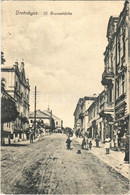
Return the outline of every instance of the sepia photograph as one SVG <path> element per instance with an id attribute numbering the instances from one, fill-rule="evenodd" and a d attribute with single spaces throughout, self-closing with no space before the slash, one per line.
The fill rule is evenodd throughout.
<path id="1" fill-rule="evenodd" d="M 130 13 L 130 0 L 85 0 L 60 1 L 43 0 L 39 1 L 35 0 L 23 0 L 19 1 L 11 0 L 2 0 L 1 5 L 1 115 L 1 150 L 0 159 L 1 177 L 0 194 L 73 194 L 96 195 L 130 194 L 130 187 L 129 183 L 130 175 L 129 159 L 130 127 Z"/>

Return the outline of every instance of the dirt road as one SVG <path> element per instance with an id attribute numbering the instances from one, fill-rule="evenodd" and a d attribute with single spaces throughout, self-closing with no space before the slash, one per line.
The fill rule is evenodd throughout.
<path id="1" fill-rule="evenodd" d="M 110 167 L 109 167 L 88 151 L 84 150 L 81 151 L 81 154 L 77 154 L 77 150 L 80 149 L 79 143 L 73 140 L 72 143 L 72 150 L 66 150 L 66 143 L 65 145 L 66 136 L 61 134 L 55 134 L 43 137 L 40 141 L 29 145 L 9 146 L 2 146 L 1 157 L 2 162 L 1 165 L 1 169 L 2 178 L 1 183 L 2 192 L 8 194 L 124 194 L 128 193 L 128 180 L 126 179 L 117 172 Z"/>

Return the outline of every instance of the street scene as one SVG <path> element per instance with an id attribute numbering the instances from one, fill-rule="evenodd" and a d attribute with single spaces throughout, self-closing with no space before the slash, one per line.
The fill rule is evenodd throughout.
<path id="1" fill-rule="evenodd" d="M 76 153 L 81 149 L 79 142 L 74 138 L 72 139 L 71 150 L 66 150 L 66 135 L 60 134 L 55 134 L 51 135 L 42 136 L 41 140 L 36 142 L 32 145 L 28 145 L 28 143 L 21 143 L 16 146 L 6 146 L 2 148 L 2 166 L 1 164 L 2 172 L 2 190 L 4 194 L 70 194 L 127 194 L 129 189 L 128 188 L 129 183 L 128 180 L 107 164 L 91 153 L 91 151 L 83 150 L 82 149 L 81 154 Z"/>
<path id="2" fill-rule="evenodd" d="M 123 1 L 79 1 L 75 2 L 45 1 L 2 1 L 1 66 L 1 189 L 0 194 L 113 194 L 130 194 L 129 175 L 130 169 L 129 165 L 130 121 L 130 30 L 129 22 L 130 14 L 130 2 L 127 0 Z"/>

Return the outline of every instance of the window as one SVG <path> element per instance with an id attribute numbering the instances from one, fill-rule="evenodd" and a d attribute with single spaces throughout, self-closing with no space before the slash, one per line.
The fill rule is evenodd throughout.
<path id="1" fill-rule="evenodd" d="M 17 91 L 18 84 L 16 80 L 16 89 Z"/>
<path id="2" fill-rule="evenodd" d="M 56 120 L 56 125 L 58 125 L 58 122 Z"/>
<path id="3" fill-rule="evenodd" d="M 109 61 L 107 56 L 106 61 L 106 72 L 108 72 Z"/>
<path id="4" fill-rule="evenodd" d="M 122 78 L 122 94 L 126 93 L 125 92 L 125 75 L 123 73 Z"/>
<path id="5" fill-rule="evenodd" d="M 116 94 L 118 99 L 119 95 L 119 79 L 117 82 L 117 93 Z"/>
<path id="6" fill-rule="evenodd" d="M 31 120 L 31 123 L 33 123 L 33 120 Z"/>
<path id="7" fill-rule="evenodd" d="M 120 39 L 117 44 L 117 64 L 120 64 Z"/>
<path id="8" fill-rule="evenodd" d="M 109 91 L 109 102 L 112 102 L 112 88 L 110 88 Z"/>
<path id="9" fill-rule="evenodd" d="M 95 116 L 95 106 L 94 108 L 94 118 Z"/>
<path id="10" fill-rule="evenodd" d="M 113 55 L 111 53 L 111 70 L 113 73 Z"/>
<path id="11" fill-rule="evenodd" d="M 125 56 L 125 31 L 122 38 L 123 44 L 123 56 Z"/>

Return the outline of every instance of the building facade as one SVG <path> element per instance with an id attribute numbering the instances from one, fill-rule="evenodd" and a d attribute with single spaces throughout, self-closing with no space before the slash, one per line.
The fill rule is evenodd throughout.
<path id="1" fill-rule="evenodd" d="M 48 114 L 49 116 L 50 114 L 53 119 L 55 124 L 55 128 L 58 129 L 62 130 L 63 126 L 63 120 L 62 120 L 56 116 L 52 113 L 52 110 L 50 110 L 49 106 L 47 110 L 44 110 L 44 113 Z"/>
<path id="2" fill-rule="evenodd" d="M 63 127 L 63 121 L 54 115 L 53 115 L 51 110 L 48 108 L 48 109 L 43 111 L 39 110 L 36 110 L 36 127 L 38 122 L 42 122 L 44 124 L 44 128 L 46 126 L 51 127 L 52 123 L 52 119 L 54 121 L 54 125 L 53 123 L 54 128 L 57 128 L 62 129 Z M 32 113 L 29 113 L 29 124 L 31 128 L 34 126 L 34 112 L 30 112 Z"/>
<path id="3" fill-rule="evenodd" d="M 88 115 L 87 110 L 88 108 L 92 103 L 95 99 L 97 97 L 93 96 L 91 97 L 85 96 L 84 98 L 80 98 L 78 101 L 77 106 L 76 104 L 76 108 L 73 115 L 74 115 L 74 127 L 75 131 L 78 130 L 80 130 L 81 134 L 83 134 L 84 135 L 86 131 L 87 133 L 88 123 Z"/>
<path id="4" fill-rule="evenodd" d="M 106 135 L 108 135 L 111 139 L 113 135 L 112 132 L 112 123 L 114 115 L 114 111 L 113 104 L 111 104 L 108 100 L 108 91 L 104 90 L 103 90 L 90 106 L 87 110 L 88 118 L 88 127 L 87 132 L 88 130 L 88 136 L 91 138 L 95 139 L 97 135 L 101 140 L 103 143 L 105 140 Z"/>
<path id="5" fill-rule="evenodd" d="M 125 1 L 123 11 L 120 13 L 119 17 L 115 17 L 111 16 L 109 20 L 108 25 L 107 34 L 108 44 L 104 53 L 105 56 L 104 61 L 105 67 L 104 72 L 102 76 L 102 84 L 104 85 L 106 92 L 107 90 L 107 95 L 108 103 L 111 104 L 112 108 L 114 108 L 114 114 L 113 123 L 112 127 L 114 136 L 118 141 L 116 146 L 123 144 L 124 136 L 129 133 L 128 130 L 130 128 L 129 124 L 130 106 L 130 51 L 130 32 L 129 19 L 130 15 L 129 8 L 129 1 Z"/>
<path id="6" fill-rule="evenodd" d="M 50 126 L 51 122 L 50 121 L 50 116 L 42 111 L 40 110 L 36 110 L 36 127 L 39 122 L 44 124 L 44 126 Z M 29 127 L 32 128 L 34 127 L 34 123 L 35 121 L 34 116 L 34 112 L 30 112 L 32 113 L 29 113 Z"/>
<path id="7" fill-rule="evenodd" d="M 123 143 L 124 138 L 125 134 L 129 134 L 130 124 L 130 26 L 129 22 L 130 14 L 130 8 L 129 1 L 125 1 L 124 7 L 122 11 L 119 16 L 115 38 L 116 40 L 116 54 L 115 73 L 115 117 L 114 128 L 116 133 L 118 137 L 118 144 L 120 147 Z"/>
<path id="8" fill-rule="evenodd" d="M 84 105 L 83 107 L 84 98 L 80 98 L 77 105 L 74 113 L 75 119 L 74 123 L 76 128 L 82 129 L 87 126 L 84 126 L 84 115 L 88 116 L 88 120 L 87 129 L 89 137 L 94 138 L 98 135 L 103 143 L 107 135 L 113 142 L 113 146 L 119 147 L 123 147 L 125 145 L 125 141 L 126 135 L 129 135 L 130 123 L 130 22 L 129 24 L 130 13 L 129 9 L 130 9 L 129 1 L 125 0 L 124 7 L 122 11 L 119 16 L 111 16 L 108 23 L 107 31 L 107 35 L 106 35 L 108 42 L 107 46 L 104 53 L 104 71 L 102 75 L 102 79 L 101 82 L 104 87 L 104 89 L 88 108 L 84 113 Z"/>
<path id="9" fill-rule="evenodd" d="M 19 116 L 17 117 L 15 121 L 8 124 L 5 123 L 3 127 L 5 131 L 7 130 L 11 133 L 10 136 L 12 142 L 16 141 L 20 141 L 22 139 L 26 139 L 26 131 L 29 127 L 29 121 L 28 123 L 29 113 L 29 107 L 30 109 L 29 100 L 30 88 L 29 81 L 30 80 L 26 79 L 24 65 L 23 61 L 19 67 L 19 64 L 17 62 L 12 66 L 2 65 L 1 68 L 1 77 L 5 79 L 5 89 L 8 94 L 14 99 L 16 103 L 17 111 L 19 112 Z"/>

